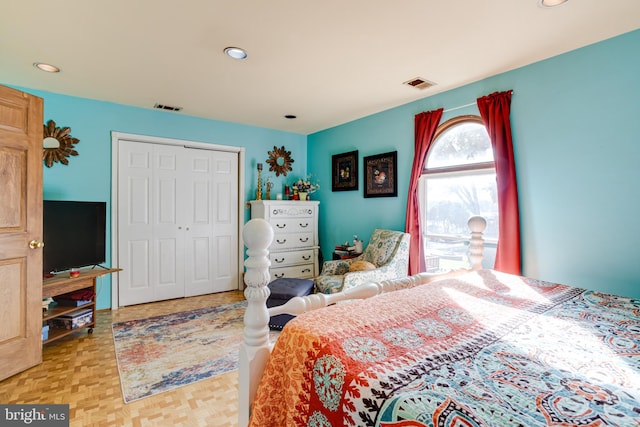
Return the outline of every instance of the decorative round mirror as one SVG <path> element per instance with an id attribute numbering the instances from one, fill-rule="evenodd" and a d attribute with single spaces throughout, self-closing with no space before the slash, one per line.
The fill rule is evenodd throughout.
<path id="1" fill-rule="evenodd" d="M 270 166 L 269 171 L 275 172 L 276 176 L 282 175 L 286 176 L 288 171 L 292 170 L 291 164 L 295 161 L 290 157 L 291 153 L 290 151 L 286 151 L 284 145 L 280 148 L 274 147 L 273 151 L 268 152 L 269 157 L 266 161 Z"/>
<path id="2" fill-rule="evenodd" d="M 71 136 L 69 127 L 59 128 L 61 127 L 56 127 L 55 121 L 50 120 L 44 125 L 43 154 L 43 158 L 44 162 L 47 167 L 51 167 L 55 161 L 67 165 L 68 163 L 67 157 L 72 156 L 77 156 L 78 152 L 74 149 L 74 145 L 80 142 L 78 139 Z"/>

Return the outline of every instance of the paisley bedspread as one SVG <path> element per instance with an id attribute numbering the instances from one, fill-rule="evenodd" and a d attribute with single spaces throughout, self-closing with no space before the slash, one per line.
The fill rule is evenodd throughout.
<path id="1" fill-rule="evenodd" d="M 286 325 L 275 345 L 256 396 L 251 419 L 251 426 L 439 426 L 640 426 L 640 301 L 487 270 L 381 295 L 365 300 L 339 304 L 299 316 Z"/>

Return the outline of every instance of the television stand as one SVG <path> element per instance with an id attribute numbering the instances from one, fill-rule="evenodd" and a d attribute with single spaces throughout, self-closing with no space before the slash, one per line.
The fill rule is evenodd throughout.
<path id="1" fill-rule="evenodd" d="M 46 311 L 43 310 L 42 319 L 43 325 L 49 325 L 48 338 L 42 341 L 44 345 L 84 328 L 88 328 L 88 333 L 92 334 L 96 321 L 96 304 L 95 300 L 96 282 L 97 277 L 121 271 L 121 269 L 111 268 L 95 269 L 93 267 L 80 269 L 80 275 L 76 277 L 70 277 L 68 272 L 62 273 L 43 279 L 42 295 L 43 299 L 81 290 L 87 290 L 93 292 L 94 296 L 90 301 L 75 306 L 52 303 Z M 74 328 L 74 314 L 79 319 L 82 315 L 84 320 Z M 69 329 L 64 325 L 69 323 Z"/>

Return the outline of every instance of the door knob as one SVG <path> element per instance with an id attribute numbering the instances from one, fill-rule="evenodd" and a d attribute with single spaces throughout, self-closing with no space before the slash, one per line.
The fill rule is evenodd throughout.
<path id="1" fill-rule="evenodd" d="M 34 240 L 33 240 L 29 242 L 29 246 L 31 249 L 42 248 L 45 244 L 45 243 L 40 241 Z"/>

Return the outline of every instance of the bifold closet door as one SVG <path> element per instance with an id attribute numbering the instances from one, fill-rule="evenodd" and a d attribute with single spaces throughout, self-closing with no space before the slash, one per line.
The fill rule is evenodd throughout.
<path id="1" fill-rule="evenodd" d="M 188 216 L 186 223 L 188 228 L 185 233 L 185 296 L 192 296 L 238 289 L 238 203 L 238 157 L 236 153 L 186 148 L 187 163 L 185 180 L 188 184 L 183 187 L 189 204 L 188 208 L 184 210 Z"/>
<path id="2" fill-rule="evenodd" d="M 128 305 L 236 289 L 238 284 L 237 261 L 237 155 L 233 153 L 193 149 L 177 146 L 124 141 L 120 141 L 119 150 L 118 207 L 118 261 L 121 269 L 119 287 L 119 305 Z"/>

